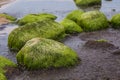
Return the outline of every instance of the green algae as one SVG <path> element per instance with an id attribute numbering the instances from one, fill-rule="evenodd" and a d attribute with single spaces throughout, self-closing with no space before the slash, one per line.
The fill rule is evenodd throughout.
<path id="1" fill-rule="evenodd" d="M 74 33 L 79 33 L 83 32 L 82 28 L 77 24 L 73 21 L 68 19 L 64 19 L 61 23 L 65 28 L 65 33 L 69 34 Z"/>
<path id="2" fill-rule="evenodd" d="M 5 68 L 8 67 L 16 67 L 16 64 L 8 59 L 2 56 L 0 56 L 0 80 L 7 80 L 6 76 L 4 75 L 6 72 Z"/>
<path id="3" fill-rule="evenodd" d="M 100 39 L 95 41 L 99 42 L 108 42 L 108 40 L 104 39 Z"/>
<path id="4" fill-rule="evenodd" d="M 55 15 L 46 13 L 42 13 L 38 14 L 29 14 L 22 18 L 23 19 L 18 20 L 17 24 L 18 23 L 20 25 L 24 25 L 28 23 L 36 22 L 40 20 L 46 19 L 50 19 L 55 20 L 57 17 Z"/>
<path id="5" fill-rule="evenodd" d="M 57 37 L 61 37 L 60 36 L 65 34 L 65 30 L 63 26 L 56 22 L 50 19 L 51 20 L 46 19 L 36 22 L 30 23 L 23 26 L 21 26 L 12 31 L 9 35 L 8 40 L 8 44 L 9 48 L 13 50 L 18 51 L 22 48 L 27 41 L 31 39 L 36 37 L 40 37 L 52 39 L 56 39 L 55 40 L 59 38 Z"/>
<path id="6" fill-rule="evenodd" d="M 66 18 L 74 21 L 74 22 L 78 22 L 79 19 L 84 12 L 85 11 L 79 10 L 74 10 L 70 12 L 66 17 Z"/>
<path id="7" fill-rule="evenodd" d="M 119 29 L 120 29 L 120 14 L 117 14 L 113 16 L 110 22 L 112 26 L 112 28 Z"/>
<path id="8" fill-rule="evenodd" d="M 96 5 L 101 5 L 101 0 L 74 0 L 77 6 L 84 7 L 86 7 Z"/>
<path id="9" fill-rule="evenodd" d="M 61 43 L 50 39 L 40 38 L 35 38 L 33 39 L 28 41 L 23 48 L 19 51 L 17 55 L 17 59 L 18 65 L 24 67 L 29 70 L 43 69 L 56 68 L 67 67 L 74 66 L 78 61 L 78 57 L 75 51 L 74 51 L 70 48 Z"/>
<path id="10" fill-rule="evenodd" d="M 90 11 L 85 13 L 84 12 L 81 16 L 81 18 L 79 18 L 79 21 L 77 23 L 81 26 L 83 30 L 87 32 L 92 31 L 94 31 L 104 29 L 110 27 L 108 25 L 108 21 L 106 17 L 102 12 L 98 11 Z"/>
<path id="11" fill-rule="evenodd" d="M 0 17 L 3 17 L 11 21 L 15 21 L 16 19 L 16 18 L 7 14 L 3 13 L 2 14 L 1 12 Z"/>
<path id="12" fill-rule="evenodd" d="M 4 74 L 0 73 L 0 80 L 7 80 L 7 79 Z"/>

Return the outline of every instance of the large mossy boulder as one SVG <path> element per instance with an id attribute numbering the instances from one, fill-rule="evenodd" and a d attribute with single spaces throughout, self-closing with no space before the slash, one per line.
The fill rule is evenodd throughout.
<path id="1" fill-rule="evenodd" d="M 79 18 L 79 21 L 77 23 L 81 26 L 83 30 L 87 32 L 92 31 L 94 31 L 104 29 L 110 27 L 108 25 L 108 21 L 106 17 L 102 12 L 98 11 L 90 11 L 85 13 L 84 12 L 81 16 L 81 18 Z"/>
<path id="2" fill-rule="evenodd" d="M 65 28 L 65 33 L 71 34 L 72 33 L 79 33 L 83 32 L 82 28 L 76 23 L 73 21 L 68 19 L 64 19 L 61 23 Z"/>
<path id="3" fill-rule="evenodd" d="M 18 52 L 17 56 L 17 60 L 18 64 L 20 67 L 24 67 L 29 70 L 43 69 L 56 68 L 66 67 L 73 66 L 78 62 L 78 57 L 75 51 L 74 51 L 70 48 L 61 43 L 50 39 L 40 38 L 36 38 L 29 40 L 22 49 Z"/>
<path id="4" fill-rule="evenodd" d="M 44 19 L 44 18 L 49 19 L 55 20 L 57 17 L 55 15 L 46 13 L 41 13 L 39 14 L 29 14 L 22 18 L 23 19 L 18 20 L 18 24 L 21 25 L 25 25 L 25 24 L 34 22 Z"/>
<path id="5" fill-rule="evenodd" d="M 23 26 L 21 26 L 12 31 L 9 35 L 8 40 L 8 44 L 9 48 L 13 50 L 18 51 L 22 48 L 27 41 L 33 38 L 38 37 L 53 39 L 57 40 L 59 38 L 66 33 L 65 32 L 64 26 L 61 25 L 53 20 L 49 19 L 51 20 L 47 19 L 43 19 L 45 20 L 40 20 L 40 21 L 27 24 Z"/>
<path id="6" fill-rule="evenodd" d="M 83 15 L 84 11 L 80 10 L 73 10 L 73 11 L 69 13 L 66 17 L 66 18 L 74 21 L 74 22 L 78 22 L 78 21 L 81 16 L 82 13 Z"/>
<path id="7" fill-rule="evenodd" d="M 110 22 L 111 22 L 112 27 L 116 29 L 120 29 L 120 14 L 117 14 L 113 16 Z"/>
<path id="8" fill-rule="evenodd" d="M 6 68 L 11 67 L 16 67 L 16 64 L 11 61 L 8 59 L 2 56 L 0 56 L 0 80 L 7 80 L 4 74 L 6 73 Z"/>
<path id="9" fill-rule="evenodd" d="M 92 6 L 97 5 L 101 5 L 101 1 L 103 0 L 74 0 L 77 6 L 84 7 Z"/>

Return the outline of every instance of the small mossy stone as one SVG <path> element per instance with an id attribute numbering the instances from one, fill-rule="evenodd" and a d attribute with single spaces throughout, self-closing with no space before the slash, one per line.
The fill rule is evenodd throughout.
<path id="1" fill-rule="evenodd" d="M 0 80 L 7 80 L 4 74 L 0 73 Z"/>
<path id="2" fill-rule="evenodd" d="M 104 39 L 100 39 L 95 41 L 99 42 L 108 42 L 108 40 Z"/>
<path id="3" fill-rule="evenodd" d="M 79 22 L 77 22 L 82 28 L 83 30 L 87 32 L 99 30 L 104 29 L 110 27 L 108 25 L 108 21 L 106 17 L 102 12 L 98 11 L 90 11 L 82 14 L 80 19 Z"/>
<path id="4" fill-rule="evenodd" d="M 16 64 L 10 60 L 2 56 L 0 56 L 0 80 L 7 80 L 6 76 L 4 75 L 6 72 L 5 68 L 10 67 L 16 67 Z"/>
<path id="5" fill-rule="evenodd" d="M 47 18 L 45 19 L 50 19 L 55 20 L 57 17 L 55 15 L 46 13 L 42 13 L 40 14 L 29 14 L 22 18 L 23 19 L 18 20 L 18 24 L 21 25 L 25 25 L 25 24 L 34 22 Z"/>
<path id="6" fill-rule="evenodd" d="M 76 5 L 82 7 L 80 6 L 85 7 L 96 5 L 101 5 L 101 0 L 74 0 L 76 4 Z"/>
<path id="7" fill-rule="evenodd" d="M 74 21 L 74 22 L 78 22 L 78 21 L 81 16 L 82 13 L 83 15 L 84 11 L 80 10 L 73 10 L 73 11 L 69 13 L 66 17 L 66 18 Z"/>
<path id="8" fill-rule="evenodd" d="M 77 24 L 73 21 L 68 19 L 64 19 L 61 23 L 65 28 L 65 33 L 69 34 L 72 33 L 79 33 L 83 32 L 82 28 Z"/>
<path id="9" fill-rule="evenodd" d="M 15 63 L 14 63 L 10 60 L 2 56 L 0 56 L 0 68 L 2 69 L 6 67 L 15 67 L 16 66 Z"/>
<path id="10" fill-rule="evenodd" d="M 12 31 L 9 35 L 8 40 L 8 44 L 9 48 L 13 50 L 18 51 L 22 48 L 27 41 L 33 38 L 38 37 L 53 39 L 55 39 L 55 40 L 59 38 L 57 37 L 62 37 L 60 36 L 65 34 L 65 30 L 63 26 L 62 25 L 58 23 L 53 20 L 43 19 L 45 20 L 43 20 L 36 22 L 30 23 L 23 26 L 21 26 Z"/>
<path id="11" fill-rule="evenodd" d="M 118 29 L 120 29 L 120 14 L 117 14 L 113 16 L 110 22 L 113 28 Z"/>
<path id="12" fill-rule="evenodd" d="M 74 51 L 70 48 L 61 43 L 50 39 L 40 38 L 35 38 L 30 40 L 29 40 L 22 49 L 18 52 L 17 57 L 17 59 L 18 65 L 24 67 L 29 70 L 44 69 L 55 68 L 68 67 L 73 66 L 78 63 L 78 57 L 75 51 Z"/>
<path id="13" fill-rule="evenodd" d="M 0 17 L 3 17 L 11 21 L 15 21 L 16 19 L 16 18 L 7 14 L 3 13 L 2 14 L 1 12 Z"/>

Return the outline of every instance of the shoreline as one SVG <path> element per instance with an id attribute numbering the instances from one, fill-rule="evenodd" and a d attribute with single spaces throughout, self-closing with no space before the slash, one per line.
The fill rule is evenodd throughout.
<path id="1" fill-rule="evenodd" d="M 0 0 L 0 7 L 2 7 L 2 6 L 10 3 L 16 0 Z"/>

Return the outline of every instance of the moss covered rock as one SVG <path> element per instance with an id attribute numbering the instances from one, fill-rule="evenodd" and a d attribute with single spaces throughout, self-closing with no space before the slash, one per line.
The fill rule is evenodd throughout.
<path id="1" fill-rule="evenodd" d="M 97 5 L 101 5 L 101 1 L 103 0 L 74 0 L 76 4 L 76 5 L 82 7 L 80 6 L 84 7 L 87 6 L 85 7 L 90 6 Z"/>
<path id="2" fill-rule="evenodd" d="M 0 73 L 0 80 L 7 80 L 4 74 Z"/>
<path id="3" fill-rule="evenodd" d="M 10 67 L 16 67 L 16 64 L 11 61 L 8 59 L 2 56 L 0 56 L 0 80 L 7 80 L 4 74 L 5 74 L 6 71 L 5 68 Z"/>
<path id="4" fill-rule="evenodd" d="M 11 67 L 16 66 L 13 62 L 6 58 L 2 56 L 0 56 L 0 68 L 2 68 L 2 69 L 6 67 Z"/>
<path id="5" fill-rule="evenodd" d="M 43 13 L 39 14 L 29 14 L 24 17 L 18 21 L 18 24 L 21 25 L 25 25 L 25 24 L 34 22 L 44 19 L 44 18 L 49 19 L 55 20 L 57 17 L 55 15 L 46 13 Z"/>
<path id="6" fill-rule="evenodd" d="M 113 28 L 120 29 L 120 14 L 117 14 L 113 16 L 111 20 L 111 24 Z"/>
<path id="7" fill-rule="evenodd" d="M 73 51 L 73 50 L 61 43 L 53 40 L 42 38 L 35 38 L 33 39 L 28 41 L 22 49 L 18 52 L 17 57 L 17 61 L 19 65 L 26 68 L 30 70 L 41 69 L 46 68 L 44 69 L 54 68 L 67 67 L 75 65 L 78 61 L 78 57 L 76 53 L 76 52 Z"/>
<path id="8" fill-rule="evenodd" d="M 78 33 L 83 32 L 82 28 L 77 24 L 73 21 L 68 19 L 64 19 L 61 23 L 65 28 L 65 32 L 69 34 L 70 33 Z"/>
<path id="9" fill-rule="evenodd" d="M 65 30 L 63 26 L 53 20 L 49 19 L 51 20 L 46 19 L 44 20 L 42 20 L 40 21 L 27 24 L 18 28 L 17 28 L 11 32 L 8 38 L 8 46 L 11 47 L 9 48 L 15 50 L 16 51 L 20 50 L 28 40 L 29 40 L 36 37 L 40 37 L 52 39 L 56 39 L 55 40 L 59 37 L 63 35 L 64 35 Z"/>
<path id="10" fill-rule="evenodd" d="M 5 18 L 11 21 L 15 21 L 16 19 L 16 18 L 7 14 L 3 13 L 3 15 L 1 12 L 0 17 L 0 18 L 3 17 L 1 18 Z"/>
<path id="11" fill-rule="evenodd" d="M 106 17 L 102 12 L 98 11 L 90 11 L 88 12 L 87 12 L 81 15 L 81 18 L 79 18 L 78 24 L 81 26 L 84 31 L 94 31 L 103 29 L 108 28 L 108 21 Z"/>
<path id="12" fill-rule="evenodd" d="M 75 10 L 71 12 L 66 16 L 66 18 L 74 21 L 74 22 L 78 22 L 78 21 L 81 16 L 81 14 L 85 13 L 81 10 Z"/>

